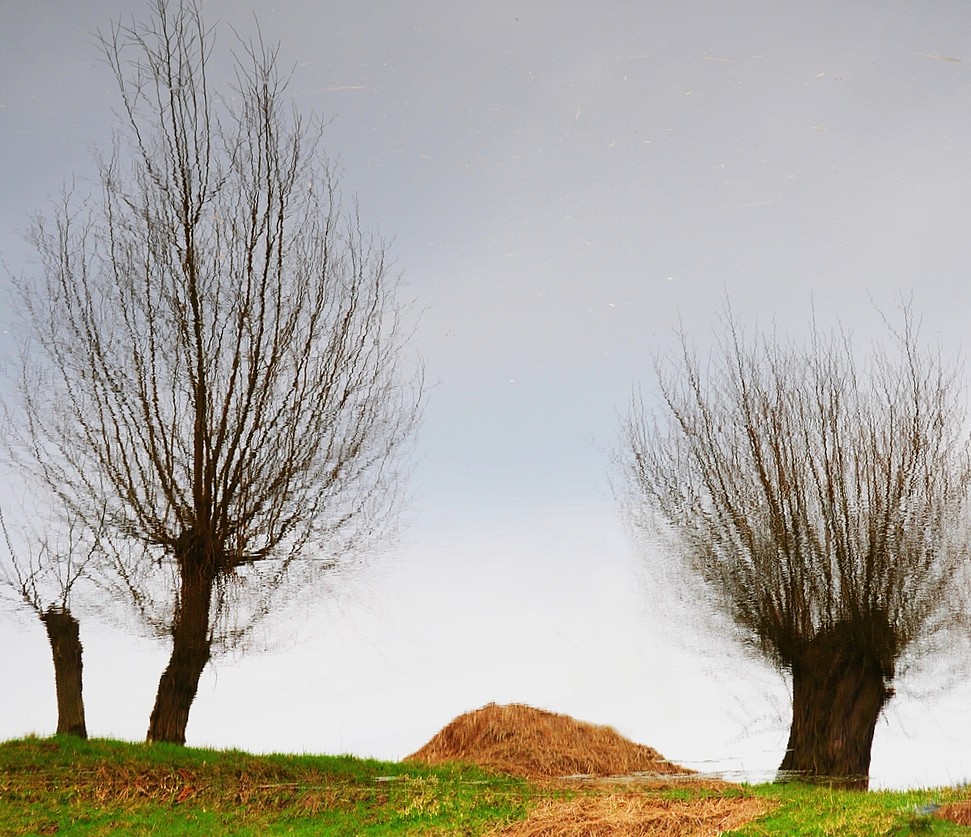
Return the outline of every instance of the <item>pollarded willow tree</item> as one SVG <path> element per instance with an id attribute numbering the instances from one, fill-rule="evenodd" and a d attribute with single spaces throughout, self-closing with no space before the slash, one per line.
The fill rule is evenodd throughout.
<path id="1" fill-rule="evenodd" d="M 361 229 L 356 211 L 342 210 L 331 170 L 318 156 L 319 131 L 310 131 L 286 99 L 276 51 L 258 43 L 241 43 L 235 54 L 235 81 L 221 97 L 212 90 L 214 37 L 193 1 L 154 0 L 148 24 L 115 25 L 100 41 L 120 91 L 122 130 L 113 150 L 100 163 L 100 196 L 79 204 L 69 195 L 32 228 L 43 269 L 37 280 L 19 282 L 31 339 L 24 377 L 19 458 L 82 521 L 103 515 L 113 549 L 106 551 L 118 583 L 144 613 L 164 594 L 161 624 L 172 640 L 171 660 L 161 677 L 147 739 L 182 743 L 201 674 L 220 641 L 237 638 L 249 619 L 271 612 L 290 583 L 308 581 L 392 530 L 401 497 L 401 452 L 420 415 L 421 379 L 401 377 L 402 313 L 383 245 Z"/>
<path id="2" fill-rule="evenodd" d="M 56 733 L 86 738 L 87 732 L 83 696 L 83 648 L 80 638 L 80 624 L 72 608 L 75 590 L 84 579 L 89 565 L 96 562 L 98 552 L 98 532 L 82 525 L 76 516 L 66 515 L 64 520 L 45 520 L 45 532 L 39 531 L 36 517 L 25 512 L 23 525 L 14 527 L 0 510 L 0 535 L 4 544 L 0 549 L 0 598 L 12 599 L 12 605 L 31 612 L 44 626 L 53 658 L 57 715 Z"/>
<path id="3" fill-rule="evenodd" d="M 887 341 L 862 359 L 847 335 L 814 333 L 806 345 L 781 341 L 773 334 L 746 339 L 729 313 L 724 341 L 707 362 L 698 361 L 682 335 L 680 357 L 656 364 L 663 410 L 653 419 L 638 398 L 624 427 L 621 457 L 625 469 L 628 511 L 637 529 L 669 537 L 686 576 L 701 582 L 715 608 L 733 623 L 741 639 L 792 678 L 792 723 L 781 771 L 850 786 L 867 787 L 873 732 L 904 660 L 955 625 L 964 608 L 968 537 L 967 512 L 971 473 L 963 391 L 954 367 L 920 346 L 912 314 L 906 308 L 900 331 L 890 330 Z"/>

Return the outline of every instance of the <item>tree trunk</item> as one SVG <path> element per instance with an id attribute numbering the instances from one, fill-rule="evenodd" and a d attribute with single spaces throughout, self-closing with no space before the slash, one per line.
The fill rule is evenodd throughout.
<path id="1" fill-rule="evenodd" d="M 184 744 L 190 707 L 196 695 L 201 674 L 210 658 L 210 613 L 215 574 L 208 567 L 208 562 L 183 559 L 180 563 L 181 571 L 181 588 L 173 626 L 173 642 L 171 658 L 160 680 L 155 703 L 150 719 L 147 740 Z"/>
<path id="2" fill-rule="evenodd" d="M 852 646 L 835 631 L 817 636 L 792 668 L 793 686 L 793 714 L 787 750 L 779 769 L 779 781 L 795 778 L 846 788 L 866 790 L 868 786 L 872 742 L 876 724 L 883 707 L 894 692 L 886 685 L 892 674 L 876 655 Z"/>
<path id="3" fill-rule="evenodd" d="M 53 657 L 58 715 L 57 733 L 73 735 L 82 738 L 87 738 L 82 689 L 82 645 L 79 638 L 79 624 L 67 608 L 52 607 L 40 616 L 48 635 Z"/>

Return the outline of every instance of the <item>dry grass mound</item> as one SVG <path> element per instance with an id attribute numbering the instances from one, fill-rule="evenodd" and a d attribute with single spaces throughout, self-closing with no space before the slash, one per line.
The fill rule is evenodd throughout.
<path id="1" fill-rule="evenodd" d="M 457 717 L 420 749 L 405 759 L 431 764 L 447 761 L 463 761 L 530 779 L 586 775 L 601 777 L 646 773 L 667 776 L 687 776 L 695 772 L 666 760 L 654 749 L 628 740 L 609 727 L 580 722 L 570 717 L 519 704 L 501 705 L 492 704 Z"/>
<path id="2" fill-rule="evenodd" d="M 719 797 L 689 800 L 667 799 L 633 793 L 588 795 L 569 800 L 546 800 L 530 813 L 527 819 L 494 833 L 503 837 L 634 837 L 713 837 L 736 828 L 767 813 L 772 808 L 768 802 L 750 797 L 733 798 Z"/>

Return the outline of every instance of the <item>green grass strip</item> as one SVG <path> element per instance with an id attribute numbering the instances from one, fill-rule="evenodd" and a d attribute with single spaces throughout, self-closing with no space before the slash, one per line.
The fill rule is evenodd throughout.
<path id="1" fill-rule="evenodd" d="M 953 788 L 906 791 L 855 791 L 835 790 L 823 786 L 793 783 L 760 785 L 749 788 L 754 794 L 776 802 L 778 807 L 766 817 L 729 833 L 735 837 L 892 837 L 917 835 L 971 835 L 971 829 L 948 822 L 933 814 L 934 807 L 952 802 L 967 801 L 971 796 L 967 788 Z"/>
<path id="2" fill-rule="evenodd" d="M 237 751 L 219 751 L 164 745 L 56 737 L 48 739 L 30 738 L 0 743 L 0 835 L 154 835 L 348 835 L 483 835 L 524 819 L 535 805 L 548 797 L 569 798 L 582 794 L 613 793 L 623 790 L 615 784 L 585 785 L 569 789 L 538 785 L 464 765 L 427 766 L 408 763 L 390 763 L 343 756 L 275 755 L 257 756 Z M 772 813 L 735 831 L 733 837 L 823 837 L 900 837 L 904 835 L 971 835 L 971 828 L 958 826 L 931 815 L 928 806 L 971 800 L 968 788 L 866 793 L 795 784 L 712 787 L 686 785 L 662 790 L 639 785 L 629 791 L 672 800 L 758 795 L 773 805 Z"/>
<path id="3" fill-rule="evenodd" d="M 533 791 L 525 782 L 463 766 L 425 767 L 343 757 L 274 755 L 255 756 L 239 752 L 56 737 L 10 741 L 0 744 L 0 835 L 67 834 L 88 835 L 131 834 L 176 835 L 315 834 L 338 835 L 402 834 L 479 834 L 497 824 L 525 817 Z"/>

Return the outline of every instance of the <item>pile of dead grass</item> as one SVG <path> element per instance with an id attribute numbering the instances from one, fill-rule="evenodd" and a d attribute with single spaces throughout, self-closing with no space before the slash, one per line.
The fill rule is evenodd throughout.
<path id="1" fill-rule="evenodd" d="M 627 793 L 586 795 L 566 800 L 547 799 L 535 808 L 526 819 L 496 832 L 497 837 L 644 837 L 714 837 L 766 814 L 773 807 L 764 800 L 751 797 L 713 797 L 693 799 L 670 799 L 629 792 Z"/>
<path id="2" fill-rule="evenodd" d="M 541 800 L 525 819 L 492 833 L 498 837 L 714 837 L 766 814 L 774 805 L 770 802 L 755 798 L 724 782 L 698 782 L 696 773 L 663 758 L 655 749 L 628 740 L 609 727 L 581 722 L 566 716 L 518 704 L 504 706 L 490 705 L 458 717 L 406 760 L 432 764 L 449 761 L 466 762 L 540 782 L 580 776 L 597 777 L 601 780 L 577 793 L 558 794 Z M 662 788 L 689 778 L 698 791 L 689 798 L 668 798 Z"/>
<path id="3" fill-rule="evenodd" d="M 600 777 L 648 774 L 667 777 L 692 775 L 693 771 L 666 760 L 653 748 L 629 741 L 611 728 L 578 721 L 571 717 L 519 704 L 501 705 L 491 704 L 457 717 L 420 749 L 405 760 L 434 764 L 447 761 L 461 761 L 530 779 L 551 778 L 581 775 Z"/>

